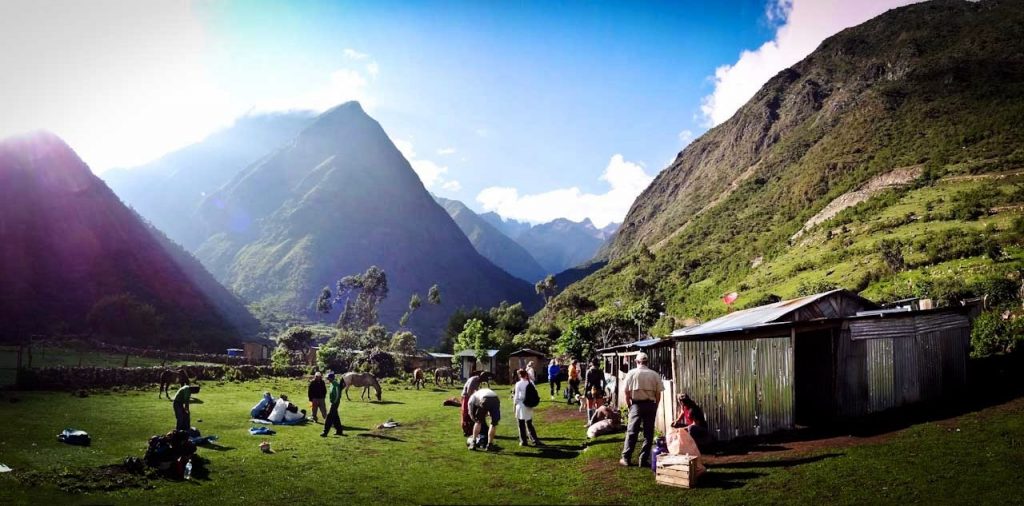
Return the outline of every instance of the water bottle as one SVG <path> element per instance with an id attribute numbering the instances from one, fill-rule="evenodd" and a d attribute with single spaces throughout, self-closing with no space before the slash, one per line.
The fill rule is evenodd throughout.
<path id="1" fill-rule="evenodd" d="M 190 458 L 189 460 L 186 464 L 184 470 L 184 479 L 189 480 L 191 479 L 191 474 L 193 467 L 191 460 Z"/>

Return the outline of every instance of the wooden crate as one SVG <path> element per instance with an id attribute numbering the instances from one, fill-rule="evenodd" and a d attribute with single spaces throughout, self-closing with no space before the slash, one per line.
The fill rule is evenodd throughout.
<path id="1" fill-rule="evenodd" d="M 696 483 L 696 457 L 680 455 L 669 455 L 661 456 L 659 455 L 657 460 L 656 475 L 655 473 L 656 483 L 683 488 L 691 488 Z"/>

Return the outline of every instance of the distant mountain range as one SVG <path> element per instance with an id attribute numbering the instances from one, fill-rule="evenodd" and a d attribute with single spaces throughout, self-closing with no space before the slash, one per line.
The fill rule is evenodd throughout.
<path id="1" fill-rule="evenodd" d="M 197 211 L 200 203 L 210 194 L 225 184 L 240 171 L 285 144 L 312 122 L 315 115 L 307 111 L 251 115 L 240 118 L 231 126 L 213 134 L 202 141 L 171 153 L 145 165 L 126 169 L 114 169 L 103 173 L 102 177 L 119 197 L 172 239 L 190 249 L 196 248 L 205 238 L 188 218 Z"/>
<path id="2" fill-rule="evenodd" d="M 562 218 L 543 224 L 535 225 L 511 219 L 505 219 L 492 211 L 479 215 L 484 221 L 514 240 L 535 258 L 547 274 L 556 274 L 589 262 L 599 250 L 614 234 L 620 224 L 612 223 L 602 228 L 596 228 L 589 218 L 576 222 Z"/>
<path id="3" fill-rule="evenodd" d="M 508 236 L 497 229 L 459 201 L 446 199 L 434 196 L 436 200 L 440 203 L 467 237 L 478 252 L 497 266 L 516 277 L 531 283 L 535 283 L 545 277 L 548 273 L 534 258 L 528 251 Z"/>
<path id="4" fill-rule="evenodd" d="M 159 338 L 169 348 L 199 347 L 205 349 L 221 349 L 257 332 L 258 324 L 238 299 L 216 282 L 193 257 L 141 220 L 96 176 L 62 140 L 49 133 L 39 132 L 0 141 L 0 285 L 0 338 L 17 341 L 36 334 L 93 332 L 98 321 L 135 332 L 118 336 L 136 345 L 150 346 Z M 139 308 L 148 305 L 153 311 L 148 319 Z M 100 313 L 104 318 L 90 320 Z"/>
<path id="5" fill-rule="evenodd" d="M 533 310 L 540 302 L 531 285 L 510 275 L 480 255 L 445 210 L 431 197 L 409 164 L 376 121 L 369 117 L 357 103 L 349 102 L 321 114 L 289 142 L 244 170 L 202 202 L 196 224 L 205 238 L 195 253 L 220 281 L 247 298 L 285 311 L 313 316 L 312 303 L 324 286 L 333 287 L 342 276 L 364 272 L 372 264 L 387 272 L 390 292 L 379 312 L 383 323 L 394 329 L 414 292 L 424 296 L 432 284 L 440 284 L 443 303 L 440 307 L 424 305 L 409 322 L 423 345 L 437 344 L 450 313 L 460 307 L 488 307 L 504 300 L 524 303 Z"/>

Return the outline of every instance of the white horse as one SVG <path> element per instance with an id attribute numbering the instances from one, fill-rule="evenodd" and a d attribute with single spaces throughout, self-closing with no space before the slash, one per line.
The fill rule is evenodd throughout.
<path id="1" fill-rule="evenodd" d="M 348 391 L 350 387 L 354 386 L 359 387 L 363 387 L 360 397 L 362 401 L 364 394 L 368 401 L 370 398 L 369 390 L 371 386 L 375 389 L 377 401 L 381 401 L 381 387 L 377 379 L 370 373 L 347 372 L 342 377 L 346 398 L 351 401 Z"/>

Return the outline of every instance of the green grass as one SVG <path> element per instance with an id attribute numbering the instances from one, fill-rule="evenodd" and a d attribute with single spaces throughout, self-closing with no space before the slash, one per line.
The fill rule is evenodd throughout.
<path id="1" fill-rule="evenodd" d="M 266 380 L 248 383 L 207 384 L 193 410 L 194 424 L 205 434 L 219 434 L 223 451 L 201 449 L 199 454 L 208 460 L 209 479 L 186 482 L 155 480 L 149 490 L 134 488 L 73 495 L 56 488 L 47 477 L 120 462 L 126 455 L 142 456 L 149 435 L 165 432 L 174 423 L 170 403 L 149 392 L 98 393 L 82 399 L 63 393 L 5 393 L 3 404 L 5 427 L 0 434 L 0 462 L 17 470 L 0 476 L 0 504 L 267 504 L 296 499 L 311 503 L 399 504 L 418 503 L 477 504 L 531 503 L 733 504 L 774 503 L 1006 503 L 1024 494 L 1024 403 L 1020 400 L 947 421 L 918 424 L 869 444 L 838 448 L 818 447 L 806 453 L 711 466 L 704 488 L 681 490 L 655 485 L 650 471 L 615 466 L 623 435 L 607 435 L 585 446 L 580 415 L 564 405 L 544 402 L 538 411 L 537 429 L 550 446 L 549 450 L 518 447 L 510 403 L 503 398 L 503 422 L 499 425 L 500 453 L 468 452 L 458 427 L 458 408 L 440 406 L 443 399 L 457 394 L 454 389 L 442 391 L 385 387 L 384 403 L 342 402 L 342 418 L 349 436 L 319 438 L 320 425 L 281 427 L 270 439 L 276 454 L 261 454 L 256 447 L 263 438 L 248 435 L 247 412 L 263 390 L 301 397 L 305 384 L 290 380 Z M 87 449 L 56 443 L 55 435 L 66 426 L 90 431 L 94 444 Z M 390 431 L 373 429 L 389 417 L 404 424 Z M 32 481 L 24 471 L 37 473 Z"/>

